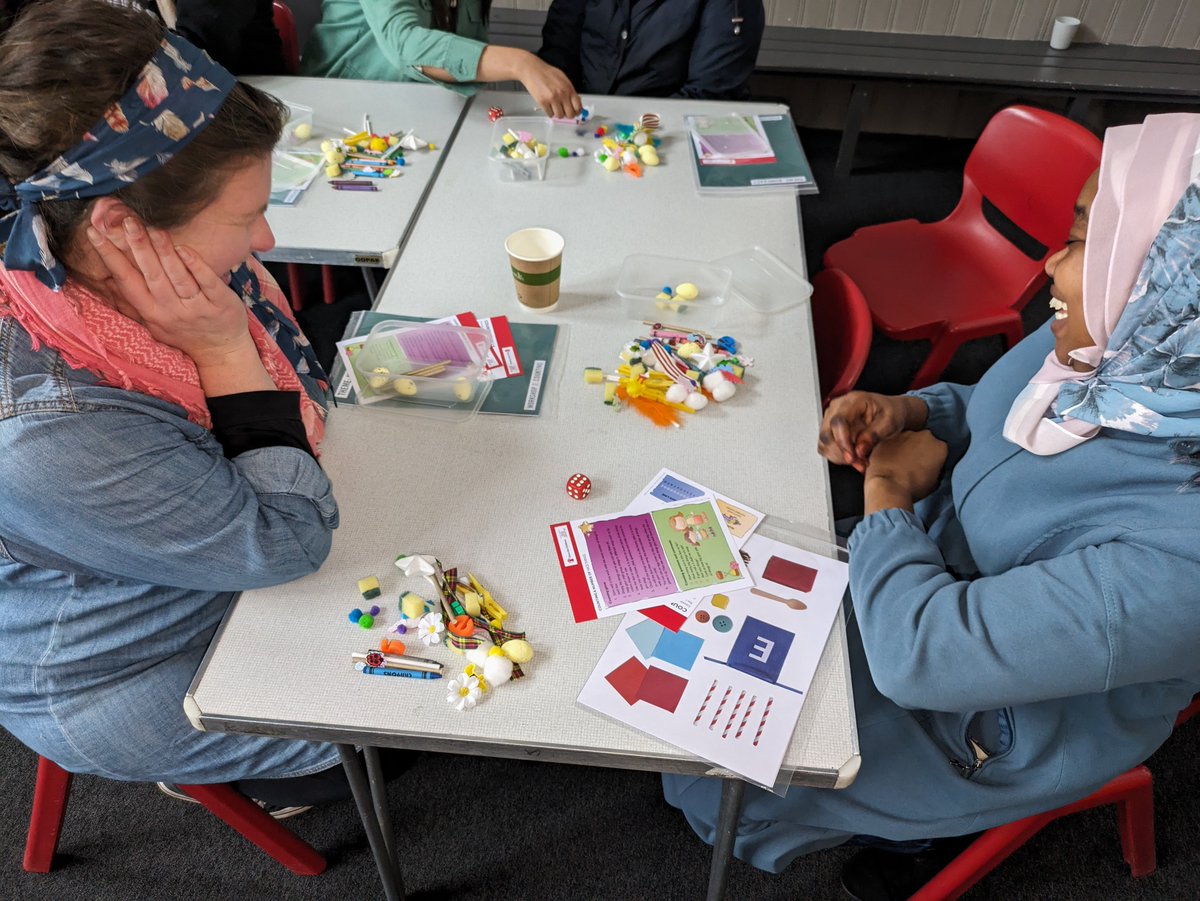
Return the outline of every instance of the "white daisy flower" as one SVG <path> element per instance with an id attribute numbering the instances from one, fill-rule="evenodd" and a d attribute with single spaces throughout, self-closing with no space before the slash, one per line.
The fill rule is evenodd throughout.
<path id="1" fill-rule="evenodd" d="M 442 634 L 445 627 L 440 613 L 432 612 L 423 616 L 418 622 L 416 630 L 422 642 L 427 646 L 432 646 L 438 644 L 442 641 Z"/>
<path id="2" fill-rule="evenodd" d="M 473 708 L 477 704 L 482 692 L 479 678 L 476 676 L 464 674 L 450 681 L 447 687 L 447 702 L 453 704 L 457 710 L 461 711 Z"/>

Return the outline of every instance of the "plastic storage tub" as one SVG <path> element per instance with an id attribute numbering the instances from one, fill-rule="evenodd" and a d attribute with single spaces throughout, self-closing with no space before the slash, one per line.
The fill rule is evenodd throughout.
<path id="1" fill-rule="evenodd" d="M 375 325 L 353 360 L 360 405 L 387 401 L 389 407 L 453 419 L 468 419 L 479 409 L 492 384 L 483 377 L 490 339 L 486 330 L 442 324 L 415 324 L 389 320 Z"/>
<path id="2" fill-rule="evenodd" d="M 729 293 L 742 301 L 753 310 L 762 314 L 774 314 L 797 306 L 809 300 L 813 290 L 811 284 L 795 270 L 769 251 L 758 246 L 713 261 L 713 265 L 729 268 L 733 275 Z"/>
<path id="3" fill-rule="evenodd" d="M 643 320 L 668 322 L 679 325 L 693 324 L 699 327 L 715 323 L 719 309 L 725 303 L 732 275 L 730 269 L 718 264 L 645 254 L 635 254 L 626 258 L 618 276 L 616 294 L 622 301 L 626 315 Z M 684 301 L 676 291 L 683 284 L 694 285 L 698 293 L 694 299 Z M 670 292 L 670 297 L 659 296 Z"/>
<path id="4" fill-rule="evenodd" d="M 551 121 L 541 117 L 503 117 L 495 122 L 489 147 L 489 157 L 501 181 L 510 182 L 544 181 L 549 155 Z M 542 152 L 530 158 L 515 158 L 511 155 L 513 146 L 521 143 L 532 144 Z"/>

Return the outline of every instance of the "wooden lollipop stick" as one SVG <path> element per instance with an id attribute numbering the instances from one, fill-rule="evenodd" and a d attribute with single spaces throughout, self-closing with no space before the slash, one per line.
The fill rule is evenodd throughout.
<path id="1" fill-rule="evenodd" d="M 751 593 L 761 597 L 782 603 L 792 609 L 799 610 L 806 610 L 807 606 L 804 602 L 793 598 L 784 598 L 761 590 L 757 588 L 752 588 Z"/>
<path id="2" fill-rule="evenodd" d="M 439 362 L 430 364 L 410 370 L 401 374 L 405 376 L 426 376 L 438 374 L 443 372 L 451 361 L 445 360 Z"/>

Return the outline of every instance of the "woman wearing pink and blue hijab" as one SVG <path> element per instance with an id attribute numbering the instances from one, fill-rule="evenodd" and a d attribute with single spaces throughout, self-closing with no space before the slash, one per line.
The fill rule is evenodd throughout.
<path id="1" fill-rule="evenodd" d="M 264 215 L 269 194 L 271 153 L 285 115 L 278 101 L 237 82 L 203 53 L 140 12 L 90 0 L 31 5 L 0 41 L 0 467 L 0 723 L 34 750 L 69 770 L 125 780 L 200 783 L 258 780 L 276 786 L 335 766 L 339 753 L 327 745 L 198 732 L 181 707 L 189 683 L 235 591 L 297 579 L 320 566 L 329 550 L 338 509 L 317 459 L 325 418 L 325 377 L 274 281 L 253 255 L 273 246 Z"/>
<path id="2" fill-rule="evenodd" d="M 1165 115 L 1107 132 L 1100 171 L 1082 188 L 1067 245 L 1048 260 L 1054 318 L 1003 357 L 976 386 L 941 384 L 898 398 L 855 392 L 831 404 L 822 427 L 820 453 L 864 472 L 864 517 L 849 537 L 852 610 L 848 631 L 862 763 L 854 783 L 842 791 L 792 788 L 785 798 L 748 789 L 734 852 L 757 867 L 778 872 L 805 853 L 867 836 L 899 843 L 969 834 L 1076 801 L 1149 756 L 1170 735 L 1176 715 L 1200 689 L 1200 602 L 1200 324 L 1200 115 Z M 842 877 L 857 898 L 905 898 L 935 872 L 940 844 L 900 865 L 900 856 L 871 849 L 852 859 Z M 705 840 L 714 838 L 720 788 L 715 781 L 666 776 L 666 795 Z"/>

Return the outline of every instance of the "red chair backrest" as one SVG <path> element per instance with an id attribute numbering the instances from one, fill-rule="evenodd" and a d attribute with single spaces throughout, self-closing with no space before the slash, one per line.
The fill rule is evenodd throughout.
<path id="1" fill-rule="evenodd" d="M 1064 245 L 1072 221 L 1074 204 L 1085 181 L 1100 164 L 1101 141 L 1084 127 L 1057 114 L 1025 106 L 1013 106 L 1002 110 L 991 118 L 967 160 L 964 173 L 964 198 L 971 185 L 1014 223 L 1054 253 Z"/>
<path id="2" fill-rule="evenodd" d="M 855 282 L 843 270 L 825 269 L 814 276 L 811 306 L 820 385 L 823 406 L 828 405 L 830 400 L 852 389 L 861 375 L 869 353 L 872 336 L 871 315 L 865 298 Z"/>
<path id="3" fill-rule="evenodd" d="M 294 16 L 290 8 L 281 0 L 273 0 L 273 22 L 281 37 L 284 61 L 288 73 L 294 75 L 298 73 L 300 57 L 296 24 Z"/>

